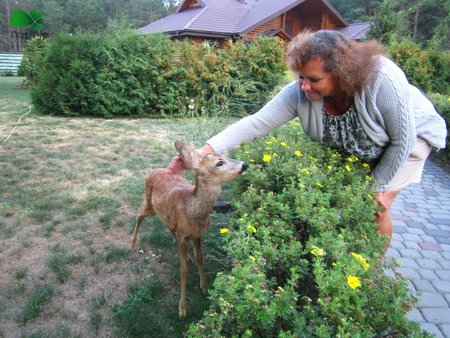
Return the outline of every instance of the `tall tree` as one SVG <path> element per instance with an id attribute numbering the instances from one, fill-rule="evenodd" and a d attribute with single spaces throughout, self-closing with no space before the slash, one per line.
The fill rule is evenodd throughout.
<path id="1" fill-rule="evenodd" d="M 432 40 L 436 40 L 443 48 L 448 49 L 450 14 L 450 0 L 384 0 L 382 4 L 376 10 L 372 22 L 371 36 L 387 43 L 388 36 L 394 36 L 398 39 L 409 38 L 416 42 L 426 45 Z"/>
<path id="2" fill-rule="evenodd" d="M 330 0 L 330 2 L 338 11 L 340 13 L 350 22 L 356 22 L 367 21 L 373 16 L 374 10 L 383 0 Z"/>

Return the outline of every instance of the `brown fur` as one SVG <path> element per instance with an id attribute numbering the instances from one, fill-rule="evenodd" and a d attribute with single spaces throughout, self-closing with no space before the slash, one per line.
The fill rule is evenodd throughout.
<path id="1" fill-rule="evenodd" d="M 221 186 L 246 171 L 247 165 L 243 162 L 235 160 L 216 154 L 201 155 L 191 146 L 176 142 L 175 146 L 187 168 L 195 169 L 195 187 L 179 174 L 174 174 L 170 169 L 157 169 L 145 178 L 145 190 L 144 201 L 136 220 L 136 226 L 131 239 L 131 248 L 135 247 L 140 226 L 146 216 L 158 215 L 168 228 L 176 240 L 179 249 L 180 261 L 181 293 L 179 307 L 179 318 L 186 318 L 186 307 L 185 292 L 187 269 L 187 240 L 192 239 L 194 243 L 195 256 L 200 276 L 200 285 L 203 292 L 207 293 L 207 284 L 204 271 L 201 247 L 201 239 L 204 235 L 210 222 L 210 216 L 217 198 L 221 191 Z"/>

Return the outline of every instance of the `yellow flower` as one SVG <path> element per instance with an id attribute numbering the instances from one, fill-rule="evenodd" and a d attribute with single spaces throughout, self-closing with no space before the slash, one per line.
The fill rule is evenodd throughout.
<path id="1" fill-rule="evenodd" d="M 358 157 L 357 157 L 354 155 L 350 156 L 347 160 L 351 163 L 356 162 L 359 160 Z"/>
<path id="2" fill-rule="evenodd" d="M 249 257 L 250 260 L 255 261 L 255 257 L 251 255 Z"/>
<path id="3" fill-rule="evenodd" d="M 367 175 L 365 178 L 367 182 L 368 180 L 369 182 L 373 180 L 373 178 L 372 177 Z"/>
<path id="4" fill-rule="evenodd" d="M 302 156 L 302 152 L 299 150 L 297 150 L 293 153 L 298 157 Z"/>
<path id="5" fill-rule="evenodd" d="M 263 159 L 264 162 L 270 162 L 272 158 L 269 154 L 264 154 Z"/>
<path id="6" fill-rule="evenodd" d="M 220 230 L 220 234 L 224 234 L 230 231 L 229 230 L 228 228 L 221 228 Z"/>
<path id="7" fill-rule="evenodd" d="M 316 246 L 313 246 L 312 250 L 309 252 L 315 256 L 323 256 L 325 255 L 325 251 L 323 249 Z"/>
<path id="8" fill-rule="evenodd" d="M 370 266 L 366 258 L 365 258 L 360 254 L 351 252 L 352 256 L 358 261 L 360 262 L 363 267 L 364 270 L 367 270 L 369 267 Z"/>
<path id="9" fill-rule="evenodd" d="M 317 184 L 316 182 L 316 186 L 321 189 L 322 187 L 323 189 L 323 185 L 322 184 L 318 182 Z"/>
<path id="10" fill-rule="evenodd" d="M 309 174 L 310 173 L 308 169 L 302 169 L 299 171 L 305 174 Z"/>
<path id="11" fill-rule="evenodd" d="M 250 225 L 249 226 L 248 224 L 247 229 L 253 232 L 254 233 L 256 233 L 256 228 L 254 226 Z"/>
<path id="12" fill-rule="evenodd" d="M 328 165 L 327 168 L 330 172 L 333 168 L 331 165 Z"/>
<path id="13" fill-rule="evenodd" d="M 365 163 L 364 163 L 361 165 L 365 168 L 369 168 L 370 167 L 369 164 Z"/>
<path id="14" fill-rule="evenodd" d="M 365 259 L 361 261 L 361 263 L 363 267 L 364 270 L 367 270 L 370 266 L 366 259 Z"/>
<path id="15" fill-rule="evenodd" d="M 363 256 L 360 254 L 352 252 L 351 254 L 355 259 L 359 260 L 363 259 Z"/>
<path id="16" fill-rule="evenodd" d="M 359 279 L 355 276 L 351 275 L 349 275 L 347 279 L 347 283 L 350 287 L 350 288 L 354 289 L 360 287 L 361 283 Z"/>
<path id="17" fill-rule="evenodd" d="M 283 142 L 280 143 L 282 147 L 287 147 L 287 143 L 283 141 Z"/>
<path id="18" fill-rule="evenodd" d="M 346 165 L 345 168 L 348 172 L 351 172 L 352 170 L 352 168 L 348 165 Z"/>

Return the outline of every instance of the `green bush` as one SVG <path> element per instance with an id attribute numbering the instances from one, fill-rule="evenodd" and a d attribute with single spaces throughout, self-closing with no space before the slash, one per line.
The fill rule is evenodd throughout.
<path id="1" fill-rule="evenodd" d="M 38 83 L 32 89 L 33 102 L 38 111 L 48 114 L 62 115 L 95 115 L 108 117 L 130 115 L 148 116 L 157 112 L 161 113 L 172 110 L 179 106 L 178 95 L 173 87 L 177 86 L 176 77 L 176 70 L 171 61 L 171 43 L 168 37 L 161 35 L 151 35 L 145 38 L 131 31 L 121 31 L 120 35 L 114 32 L 109 35 L 96 34 L 60 35 L 52 43 L 44 60 L 46 67 L 42 69 Z"/>
<path id="2" fill-rule="evenodd" d="M 29 84 L 33 84 L 37 82 L 38 67 L 41 67 L 43 64 L 43 60 L 47 50 L 49 44 L 47 40 L 41 37 L 34 37 L 28 42 L 26 47 L 24 51 L 22 60 L 17 73 L 21 76 L 25 76 Z"/>
<path id="3" fill-rule="evenodd" d="M 218 112 L 240 115 L 254 112 L 268 100 L 274 86 L 282 80 L 285 69 L 282 55 L 284 49 L 276 38 L 260 38 L 247 46 L 243 41 L 230 43 L 223 49 L 211 44 L 194 44 L 188 41 L 173 41 L 161 34 L 139 35 L 133 31 L 123 31 L 104 34 L 59 35 L 50 45 L 44 60 L 45 67 L 39 68 L 38 80 L 32 91 L 32 100 L 37 110 L 45 114 L 70 115 L 96 115 L 108 117 L 128 115 L 151 116 L 212 115 Z"/>
<path id="4" fill-rule="evenodd" d="M 43 61 L 44 67 L 39 68 L 36 84 L 32 87 L 31 96 L 34 107 L 40 112 L 53 115 L 83 115 L 96 114 L 98 104 L 96 79 L 98 71 L 104 65 L 106 57 L 103 46 L 104 42 L 100 36 L 91 34 L 81 34 L 73 36 L 68 34 L 61 34 L 50 44 Z"/>
<path id="5" fill-rule="evenodd" d="M 404 40 L 400 42 L 393 41 L 388 45 L 388 54 L 405 72 L 410 82 L 426 92 L 450 93 L 450 84 L 448 80 L 450 76 L 449 70 L 450 68 L 450 53 L 447 51 L 440 51 L 439 49 L 431 47 L 427 49 L 422 49 L 421 46 L 409 40 Z"/>
<path id="6" fill-rule="evenodd" d="M 292 122 L 269 137 L 240 148 L 238 157 L 252 164 L 252 168 L 236 187 L 235 214 L 231 226 L 218 230 L 223 234 L 227 250 L 233 261 L 233 267 L 229 273 L 219 273 L 210 292 L 211 305 L 201 321 L 190 326 L 188 335 L 194 337 L 322 337 L 413 336 L 420 332 L 418 325 L 407 320 L 406 316 L 416 300 L 408 293 L 406 280 L 400 278 L 390 279 L 383 271 L 388 266 L 383 263 L 385 238 L 380 235 L 374 222 L 375 206 L 368 166 L 355 157 L 345 157 L 306 139 L 299 129 L 298 122 Z"/>
<path id="7" fill-rule="evenodd" d="M 450 95 L 445 95 L 438 93 L 428 93 L 427 97 L 433 102 L 436 109 L 442 116 L 446 122 L 447 128 L 447 133 L 446 148 L 440 151 L 437 155 L 437 160 L 448 169 L 450 169 Z"/>

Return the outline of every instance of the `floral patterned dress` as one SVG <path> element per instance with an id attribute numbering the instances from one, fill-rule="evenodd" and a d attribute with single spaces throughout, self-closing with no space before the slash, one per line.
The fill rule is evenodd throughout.
<path id="1" fill-rule="evenodd" d="M 351 155 L 354 155 L 361 159 L 370 163 L 374 163 L 380 157 L 384 150 L 384 147 L 378 145 L 371 140 L 365 132 L 359 120 L 355 105 L 353 104 L 344 115 L 334 116 L 328 113 L 323 108 L 323 126 L 324 126 L 322 143 L 328 146 L 339 151 L 343 151 Z"/>

